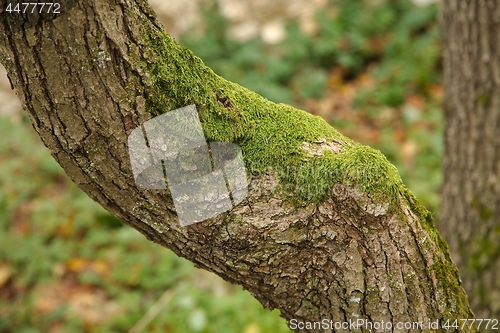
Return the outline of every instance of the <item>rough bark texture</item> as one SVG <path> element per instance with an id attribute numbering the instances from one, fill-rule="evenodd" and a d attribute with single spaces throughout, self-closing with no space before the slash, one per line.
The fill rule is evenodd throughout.
<path id="1" fill-rule="evenodd" d="M 11 81 L 42 140 L 73 181 L 91 197 L 116 216 L 151 240 L 194 262 L 197 266 L 214 272 L 226 280 L 243 285 L 267 308 L 279 308 L 284 318 L 305 321 L 333 320 L 337 322 L 364 319 L 374 322 L 423 322 L 423 328 L 384 330 L 388 332 L 450 332 L 443 329 L 428 330 L 428 322 L 439 320 L 468 318 L 472 315 L 455 266 L 450 259 L 447 246 L 436 231 L 431 217 L 401 182 L 396 170 L 379 152 L 355 143 L 339 134 L 319 118 L 285 105 L 272 103 L 249 91 L 217 76 L 189 51 L 177 45 L 159 26 L 146 2 L 135 0 L 90 0 L 78 3 L 56 19 L 17 24 L 3 14 L 0 26 L 0 61 L 6 66 Z M 127 137 L 130 132 L 152 116 L 193 103 L 197 105 L 207 140 L 239 143 L 250 175 L 249 196 L 232 210 L 215 218 L 183 228 L 179 224 L 169 192 L 138 189 L 135 185 L 128 156 Z M 355 329 L 303 329 L 309 332 L 359 332 Z M 473 330 L 457 329 L 460 333 Z"/>
<path id="2" fill-rule="evenodd" d="M 471 305 L 477 317 L 490 318 L 500 318 L 500 135 L 500 3 L 496 1 L 464 1 L 448 0 L 443 3 L 442 20 L 444 32 L 445 111 L 446 130 L 445 135 L 446 152 L 444 162 L 444 175 L 443 198 L 441 222 L 439 226 L 450 245 L 452 256 L 462 273 L 465 288 L 471 298 Z"/>

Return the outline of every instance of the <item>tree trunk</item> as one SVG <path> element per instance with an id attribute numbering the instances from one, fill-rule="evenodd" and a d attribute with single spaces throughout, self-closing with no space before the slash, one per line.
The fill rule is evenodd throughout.
<path id="1" fill-rule="evenodd" d="M 83 2 L 70 2 L 56 18 L 31 16 L 24 20 L 20 15 L 3 13 L 0 28 L 0 59 L 7 69 L 11 82 L 45 145 L 75 183 L 110 212 L 151 240 L 231 282 L 243 285 L 268 309 L 278 308 L 286 319 L 299 321 L 334 321 L 333 328 L 290 326 L 305 332 L 359 332 L 353 325 L 340 330 L 339 324 L 366 320 L 375 324 L 385 322 L 385 332 L 449 331 L 429 328 L 429 322 L 472 317 L 455 265 L 450 260 L 448 248 L 437 232 L 429 214 L 402 183 L 397 171 L 380 152 L 353 142 L 342 136 L 321 119 L 286 105 L 273 103 L 216 75 L 188 50 L 180 46 L 163 31 L 146 2 L 138 0 L 90 0 Z M 179 225 L 172 198 L 167 191 L 140 189 L 135 183 L 128 153 L 127 136 L 151 117 L 191 104 L 196 104 L 207 141 L 233 142 L 241 147 L 248 172 L 249 189 L 247 198 L 233 209 L 214 218 L 185 227 Z M 415 322 L 412 329 L 398 329 L 397 324 Z M 475 330 L 458 328 L 454 332 L 467 332 Z"/>
<path id="2" fill-rule="evenodd" d="M 440 228 L 450 245 L 452 256 L 462 273 L 465 288 L 470 296 L 472 309 L 479 318 L 500 318 L 500 102 L 500 4 L 496 1 L 464 1 L 448 0 L 443 3 L 442 14 L 442 22 L 444 31 L 445 115 L 446 120 L 443 199 Z"/>

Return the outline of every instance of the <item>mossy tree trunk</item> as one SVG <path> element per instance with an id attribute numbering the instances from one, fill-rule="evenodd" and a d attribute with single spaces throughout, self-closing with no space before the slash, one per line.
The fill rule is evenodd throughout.
<path id="1" fill-rule="evenodd" d="M 455 266 L 450 259 L 447 246 L 437 232 L 430 215 L 402 183 L 397 171 L 380 152 L 360 145 L 342 136 L 321 119 L 286 105 L 273 103 L 216 75 L 188 50 L 181 47 L 163 31 L 146 2 L 137 0 L 91 0 L 71 3 L 56 19 L 31 17 L 26 21 L 3 12 L 0 25 L 0 61 L 5 65 L 11 82 L 44 143 L 72 180 L 92 198 L 125 223 L 138 230 L 148 238 L 231 282 L 241 284 L 267 308 L 279 308 L 284 318 L 305 321 L 330 320 L 340 322 L 363 320 L 391 323 L 420 322 L 424 328 L 385 331 L 428 332 L 428 323 L 450 319 L 468 318 L 472 315 Z M 209 220 L 182 228 L 176 216 L 172 199 L 166 192 L 140 189 L 135 184 L 128 155 L 127 138 L 131 131 L 153 116 L 190 104 L 196 104 L 207 141 L 235 142 L 241 147 L 248 171 L 249 196 L 232 210 Z M 359 331 L 349 326 L 348 330 L 333 329 L 334 332 Z M 307 332 L 330 330 L 302 329 Z M 457 332 L 473 331 L 459 328 Z"/>
<path id="2" fill-rule="evenodd" d="M 450 246 L 452 256 L 462 273 L 465 288 L 470 296 L 472 306 L 476 316 L 486 318 L 500 318 L 500 37 L 500 3 L 496 1 L 464 1 L 448 0 L 443 2 L 442 21 L 444 33 L 445 111 L 446 130 L 445 135 L 446 150 L 444 162 L 444 173 L 443 200 L 440 227 Z"/>

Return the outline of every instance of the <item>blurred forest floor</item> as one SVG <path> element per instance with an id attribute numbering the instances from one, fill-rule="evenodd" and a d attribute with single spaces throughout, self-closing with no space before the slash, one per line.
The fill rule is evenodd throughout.
<path id="1" fill-rule="evenodd" d="M 223 0 L 169 1 L 153 0 L 153 4 L 168 32 L 203 59 L 215 72 L 274 101 L 288 103 L 323 117 L 346 136 L 381 150 L 398 168 L 406 184 L 433 213 L 438 213 L 442 149 L 442 104 L 440 32 L 437 23 L 437 6 L 424 0 L 329 0 L 279 0 L 272 2 L 261 0 Z M 210 273 L 195 269 L 191 263 L 154 244 L 107 213 L 72 184 L 41 143 L 11 90 L 5 72 L 0 72 L 0 332 L 24 333 L 95 332 L 127 332 L 149 311 L 158 310 L 158 314 L 141 332 L 240 332 L 245 333 L 290 332 L 276 310 L 270 313 L 240 287 L 230 285 Z"/>

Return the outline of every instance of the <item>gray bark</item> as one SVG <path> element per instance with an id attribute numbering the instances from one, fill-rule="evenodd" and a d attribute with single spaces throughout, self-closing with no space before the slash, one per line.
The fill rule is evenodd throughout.
<path id="1" fill-rule="evenodd" d="M 445 134 L 445 145 L 443 198 L 440 228 L 450 245 L 452 256 L 462 273 L 465 288 L 470 297 L 472 306 L 476 316 L 483 318 L 500 318 L 500 127 L 500 25 L 500 4 L 496 1 L 460 1 L 448 0 L 443 2 L 442 17 L 444 34 L 445 112 L 446 129 Z"/>
<path id="2" fill-rule="evenodd" d="M 450 259 L 447 246 L 436 231 L 430 215 L 416 200 L 401 182 L 394 168 L 377 152 L 335 134 L 317 118 L 285 105 L 277 105 L 215 75 L 187 50 L 183 49 L 163 33 L 147 3 L 137 0 L 90 0 L 78 3 L 55 19 L 35 20 L 17 26 L 3 14 L 0 26 L 0 60 L 5 67 L 17 94 L 42 140 L 72 180 L 92 198 L 125 223 L 141 232 L 146 237 L 231 282 L 241 284 L 268 309 L 279 308 L 284 318 L 305 321 L 332 320 L 338 322 L 361 319 L 377 322 L 422 322 L 424 327 L 405 330 L 390 329 L 385 332 L 450 332 L 444 329 L 428 330 L 428 322 L 468 318 L 472 315 L 455 266 Z M 318 123 L 324 131 L 272 159 L 275 168 L 249 174 L 249 197 L 233 209 L 215 218 L 183 228 L 178 223 L 171 197 L 164 191 L 142 190 L 135 185 L 127 149 L 127 137 L 132 130 L 156 114 L 151 105 L 168 106 L 163 112 L 193 103 L 197 105 L 208 141 L 220 141 L 223 137 L 242 146 L 246 164 L 255 162 L 249 147 L 265 145 L 257 139 L 264 132 L 270 143 L 284 133 L 291 139 L 299 130 L 316 133 L 310 125 Z M 345 173 L 326 196 L 316 201 L 302 199 L 292 190 L 286 197 L 274 189 L 288 181 L 275 170 L 281 161 L 298 154 L 307 157 L 297 159 L 293 168 L 306 167 L 317 160 L 332 171 L 340 165 Z M 374 173 L 364 178 L 355 175 L 359 166 Z M 303 119 L 303 124 L 289 121 L 291 116 Z M 213 124 L 224 124 L 217 132 Z M 333 332 L 360 331 L 333 329 Z M 303 329 L 308 332 L 331 330 Z M 460 328 L 455 332 L 474 331 Z"/>

